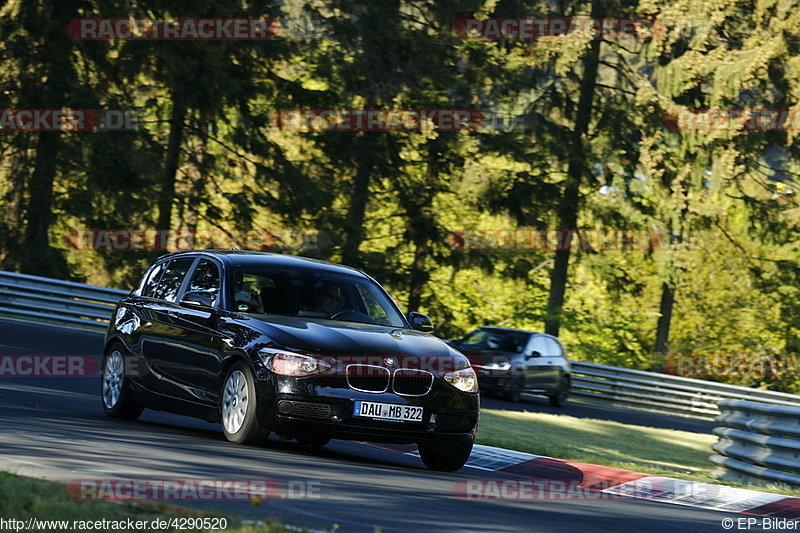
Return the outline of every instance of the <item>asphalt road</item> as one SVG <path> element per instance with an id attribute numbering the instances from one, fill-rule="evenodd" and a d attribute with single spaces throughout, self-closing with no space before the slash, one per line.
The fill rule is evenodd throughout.
<path id="1" fill-rule="evenodd" d="M 575 417 L 614 421 L 627 424 L 679 430 L 697 433 L 710 433 L 715 426 L 714 422 L 701 420 L 689 419 L 633 410 L 621 409 L 586 403 L 579 400 L 571 400 L 563 407 L 552 407 L 544 396 L 524 395 L 519 404 L 491 397 L 482 397 L 481 402 L 482 408 L 515 411 L 525 411 L 567 415 Z"/>
<path id="2" fill-rule="evenodd" d="M 249 502 L 194 502 L 187 505 L 214 509 L 253 519 L 275 517 L 296 525 L 327 530 L 337 523 L 340 532 L 405 531 L 556 531 L 669 532 L 722 531 L 721 520 L 741 515 L 645 501 L 629 500 L 535 501 L 463 501 L 453 495 L 456 482 L 471 479 L 506 479 L 509 475 L 466 467 L 453 475 L 427 471 L 417 458 L 364 444 L 336 440 L 321 450 L 308 450 L 290 441 L 271 440 L 258 448 L 228 444 L 217 425 L 175 415 L 146 411 L 138 422 L 123 422 L 106 418 L 99 403 L 99 378 L 46 377 L 42 378 L 0 378 L 0 469 L 26 475 L 65 482 L 83 479 L 124 478 L 172 479 L 273 479 L 282 489 L 311 482 L 318 492 L 315 497 L 290 497 L 284 489 L 282 497 L 255 505 Z M 67 329 L 0 320 L 0 355 L 95 355 L 101 351 L 102 336 Z M 572 403 L 558 413 L 667 427 L 681 424 L 681 420 L 638 413 L 623 413 L 595 406 Z M 541 400 L 531 398 L 521 405 L 487 398 L 486 407 L 551 411 Z"/>

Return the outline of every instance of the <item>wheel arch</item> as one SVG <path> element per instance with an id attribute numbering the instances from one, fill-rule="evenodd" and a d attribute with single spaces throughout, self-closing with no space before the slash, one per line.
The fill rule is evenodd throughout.
<path id="1" fill-rule="evenodd" d="M 227 353 L 223 360 L 218 382 L 218 389 L 222 387 L 226 377 L 231 367 L 238 362 L 242 362 L 249 367 L 254 376 L 256 375 L 253 363 L 250 357 L 244 352 L 238 349 L 234 349 Z"/>
<path id="2" fill-rule="evenodd" d="M 131 351 L 129 345 L 121 334 L 118 333 L 114 333 L 107 338 L 106 338 L 104 343 L 102 355 L 104 356 L 107 355 L 112 345 L 117 344 L 117 343 L 122 344 L 125 349 L 129 352 Z"/>

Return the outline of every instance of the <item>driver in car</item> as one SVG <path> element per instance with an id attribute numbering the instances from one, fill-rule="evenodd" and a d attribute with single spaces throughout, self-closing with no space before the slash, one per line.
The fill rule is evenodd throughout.
<path id="1" fill-rule="evenodd" d="M 321 286 L 315 290 L 315 302 L 314 311 L 332 316 L 341 311 L 344 305 L 344 301 L 340 287 L 333 283 L 329 282 L 323 282 Z"/>

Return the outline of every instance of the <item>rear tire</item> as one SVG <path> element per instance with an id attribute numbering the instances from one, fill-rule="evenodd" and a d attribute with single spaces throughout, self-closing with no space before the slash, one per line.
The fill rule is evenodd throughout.
<path id="1" fill-rule="evenodd" d="M 130 388 L 129 368 L 125 368 L 128 363 L 127 350 L 118 342 L 111 345 L 103 359 L 101 369 L 101 398 L 105 412 L 109 417 L 130 420 L 137 420 L 144 408 L 134 402 Z"/>
<path id="2" fill-rule="evenodd" d="M 447 472 L 453 472 L 462 468 L 470 457 L 473 446 L 473 440 L 467 442 L 463 442 L 454 443 L 449 441 L 418 443 L 418 450 L 421 458 L 426 467 L 432 470 Z"/>
<path id="3" fill-rule="evenodd" d="M 269 429 L 260 427 L 256 416 L 257 402 L 254 377 L 249 367 L 244 362 L 236 362 L 231 366 L 226 375 L 220 395 L 220 409 L 223 431 L 229 441 L 240 444 L 252 444 L 265 441 L 269 434 Z"/>
<path id="4" fill-rule="evenodd" d="M 551 405 L 555 407 L 563 407 L 567 401 L 569 394 L 571 381 L 569 376 L 564 376 L 559 387 L 559 392 L 553 395 L 548 395 L 548 398 Z"/>

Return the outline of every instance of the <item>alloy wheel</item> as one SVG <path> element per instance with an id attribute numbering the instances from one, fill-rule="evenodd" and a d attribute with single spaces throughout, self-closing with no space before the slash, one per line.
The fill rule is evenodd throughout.
<path id="1" fill-rule="evenodd" d="M 124 368 L 123 356 L 119 350 L 114 350 L 107 356 L 103 377 L 103 401 L 106 408 L 113 409 L 116 405 L 121 395 L 122 389 L 122 383 Z"/>
<path id="2" fill-rule="evenodd" d="M 245 376 L 241 371 L 237 370 L 230 375 L 226 383 L 224 390 L 222 410 L 222 417 L 225 428 L 229 434 L 236 434 L 242 427 L 246 417 L 249 399 L 247 388 L 247 381 Z"/>

